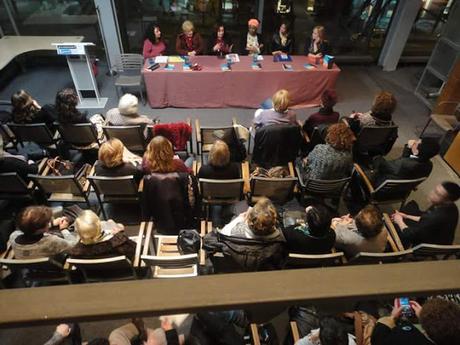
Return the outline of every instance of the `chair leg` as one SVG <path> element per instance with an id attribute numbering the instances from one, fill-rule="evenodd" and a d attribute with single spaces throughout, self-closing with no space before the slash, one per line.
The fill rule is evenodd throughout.
<path id="1" fill-rule="evenodd" d="M 118 98 L 120 98 L 119 89 L 119 87 L 117 86 L 115 86 L 117 97 Z"/>
<path id="2" fill-rule="evenodd" d="M 139 86 L 139 88 L 141 100 L 144 106 L 146 103 L 144 97 L 143 89 L 142 84 Z"/>
<path id="3" fill-rule="evenodd" d="M 428 119 L 428 120 L 425 125 L 420 135 L 421 138 L 428 127 L 432 120 L 430 115 Z"/>

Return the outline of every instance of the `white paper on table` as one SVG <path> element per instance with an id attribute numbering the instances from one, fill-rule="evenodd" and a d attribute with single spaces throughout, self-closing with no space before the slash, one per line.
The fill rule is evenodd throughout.
<path id="1" fill-rule="evenodd" d="M 155 63 L 168 63 L 168 56 L 158 56 L 156 57 L 155 58 Z"/>
<path id="2" fill-rule="evenodd" d="M 262 55 L 258 55 L 257 57 L 257 61 L 263 61 L 264 59 Z"/>

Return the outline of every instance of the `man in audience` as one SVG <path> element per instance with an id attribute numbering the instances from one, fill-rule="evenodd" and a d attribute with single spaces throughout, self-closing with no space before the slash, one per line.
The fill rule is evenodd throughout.
<path id="1" fill-rule="evenodd" d="M 24 209 L 19 215 L 17 221 L 17 226 L 19 230 L 14 231 L 10 236 L 9 240 L 12 246 L 14 253 L 16 259 L 30 259 L 44 257 L 49 257 L 63 252 L 71 248 L 78 242 L 79 238 L 75 233 L 71 233 L 68 229 L 69 225 L 69 220 L 65 217 L 53 219 L 52 209 L 44 206 L 31 206 Z M 61 234 L 59 235 L 49 232 L 51 226 L 57 226 Z"/>
<path id="2" fill-rule="evenodd" d="M 457 207 L 455 203 L 460 197 L 460 186 L 452 182 L 443 182 L 435 187 L 428 196 L 428 200 L 431 205 L 426 212 L 422 212 L 415 201 L 412 201 L 403 207 L 402 211 L 395 211 L 392 216 L 393 222 L 399 227 L 401 240 L 406 248 L 423 243 L 450 245 L 453 241 L 459 216 Z"/>
<path id="3" fill-rule="evenodd" d="M 383 317 L 379 319 L 374 329 L 371 340 L 372 345 L 404 345 L 408 344 L 413 345 L 451 345 L 458 344 L 460 337 L 460 306 L 452 302 L 437 298 L 426 301 L 422 308 L 416 301 L 410 301 L 411 308 L 420 322 L 422 330 L 420 330 L 411 323 L 406 320 L 401 320 L 402 312 L 402 307 L 395 301 L 393 309 L 390 316 Z"/>
<path id="4" fill-rule="evenodd" d="M 352 257 L 361 252 L 370 252 L 379 253 L 384 252 L 387 244 L 387 234 L 383 227 L 382 215 L 378 209 L 372 205 L 367 205 L 352 219 L 349 214 L 339 218 L 332 219 L 332 227 L 336 233 L 336 239 L 335 248 L 344 251 L 347 257 Z"/>

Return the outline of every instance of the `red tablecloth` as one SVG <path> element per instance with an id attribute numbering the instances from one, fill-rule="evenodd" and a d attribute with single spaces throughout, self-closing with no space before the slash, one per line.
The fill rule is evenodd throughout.
<path id="1" fill-rule="evenodd" d="M 304 66 L 308 61 L 306 56 L 292 56 L 293 61 L 285 63 L 293 66 L 293 71 L 284 71 L 281 62 L 273 62 L 273 56 L 264 56 L 264 60 L 260 62 L 263 68 L 259 70 L 252 70 L 252 58 L 247 56 L 240 56 L 240 62 L 233 64 L 231 71 L 221 71 L 221 65 L 227 62 L 214 56 L 197 56 L 190 59 L 191 63 L 197 63 L 203 67 L 201 71 L 183 71 L 181 63 L 175 64 L 175 69 L 171 71 L 164 69 L 164 64 L 154 72 L 144 68 L 144 79 L 149 103 L 151 107 L 217 108 L 232 107 L 258 108 L 261 102 L 270 97 L 279 89 L 287 89 L 290 93 L 294 107 L 307 107 L 319 105 L 322 91 L 328 88 L 334 89 L 340 70 L 337 66 L 329 70 L 321 66 L 308 71 Z"/>

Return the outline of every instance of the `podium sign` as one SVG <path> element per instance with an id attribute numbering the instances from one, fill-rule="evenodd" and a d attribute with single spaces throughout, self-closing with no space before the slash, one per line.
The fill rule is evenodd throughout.
<path id="1" fill-rule="evenodd" d="M 53 43 L 56 48 L 58 55 L 66 56 L 67 62 L 79 100 L 78 108 L 104 108 L 107 102 L 108 98 L 101 98 L 98 89 L 92 67 L 91 60 L 88 54 L 87 48 L 94 45 L 93 43 L 85 42 L 79 42 L 75 43 Z"/>

